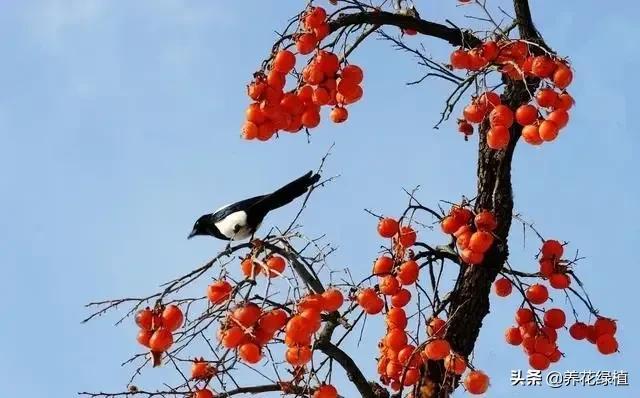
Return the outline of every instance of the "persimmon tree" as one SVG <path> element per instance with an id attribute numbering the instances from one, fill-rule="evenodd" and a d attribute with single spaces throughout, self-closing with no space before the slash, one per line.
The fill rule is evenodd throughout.
<path id="1" fill-rule="evenodd" d="M 529 367 L 543 371 L 565 355 L 557 343 L 558 333 L 569 333 L 574 340 L 586 340 L 605 356 L 617 352 L 616 322 L 598 313 L 575 272 L 579 256 L 570 256 L 567 242 L 544 235 L 514 211 L 511 175 L 512 160 L 519 140 L 526 145 L 548 145 L 562 134 L 574 102 L 568 90 L 574 76 L 568 59 L 554 52 L 535 26 L 527 0 L 513 0 L 513 11 L 501 10 L 497 19 L 484 0 L 458 2 L 485 27 L 473 30 L 421 18 L 415 7 L 403 1 L 372 3 L 356 0 L 310 1 L 280 34 L 247 87 L 250 101 L 241 135 L 246 140 L 294 139 L 286 135 L 302 132 L 311 135 L 325 109 L 331 122 L 343 123 L 350 117 L 349 106 L 363 98 L 366 65 L 350 64 L 350 57 L 362 42 L 375 36 L 416 57 L 426 73 L 415 84 L 433 78 L 446 80 L 453 86 L 436 123 L 436 127 L 458 114 L 457 129 L 466 140 L 478 136 L 477 191 L 472 197 L 425 206 L 414 192 L 408 192 L 408 205 L 393 216 L 371 213 L 383 247 L 371 260 L 373 265 L 358 275 L 356 269 L 337 271 L 330 259 L 334 248 L 322 238 L 307 238 L 298 221 L 314 191 L 330 180 L 324 180 L 311 189 L 295 219 L 285 228 L 275 228 L 254 241 L 235 243 L 198 268 L 163 285 L 162 290 L 147 296 L 89 303 L 92 312 L 87 321 L 116 308 L 126 308 L 121 321 L 133 318 L 140 329 L 137 339 L 144 351 L 127 361 L 137 367 L 126 391 L 111 393 L 80 393 L 91 397 L 155 396 L 220 397 L 278 391 L 286 395 L 336 398 L 342 387 L 331 382 L 335 368 L 341 367 L 362 397 L 447 397 L 461 385 L 471 395 L 486 392 L 491 379 L 471 357 L 492 297 L 516 296 L 514 325 L 505 325 L 505 343 L 521 347 Z M 364 373 L 361 362 L 374 359 L 352 358 L 343 347 L 358 338 L 368 317 L 383 316 L 387 330 L 380 333 L 376 356 L 378 375 Z M 508 239 L 514 223 L 521 224 L 536 243 L 536 263 L 517 268 L 510 263 Z M 144 368 L 162 365 L 175 369 L 181 382 L 153 390 L 136 387 L 133 380 Z M 413 44 L 415 34 L 444 41 L 451 46 L 450 60 L 435 60 L 421 47 Z M 434 226 L 442 231 L 441 242 L 425 242 L 419 231 Z M 247 366 L 258 375 L 249 384 L 236 378 Z M 182 294 L 187 287 L 198 286 L 202 294 L 194 298 Z M 454 283 L 445 282 L 443 271 L 455 268 Z"/>

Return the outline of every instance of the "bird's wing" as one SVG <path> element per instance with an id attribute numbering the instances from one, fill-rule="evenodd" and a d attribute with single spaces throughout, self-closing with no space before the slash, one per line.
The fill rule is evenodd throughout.
<path id="1" fill-rule="evenodd" d="M 214 223 L 219 221 L 223 219 L 229 215 L 240 210 L 245 210 L 253 206 L 257 202 L 264 198 L 267 195 L 258 196 L 236 202 L 222 207 L 215 211 L 211 216 L 211 218 Z"/>
<path id="2" fill-rule="evenodd" d="M 287 184 L 279 189 L 268 195 L 265 195 L 251 205 L 251 209 L 254 214 L 261 219 L 263 217 L 270 211 L 283 206 L 291 202 L 298 197 L 303 195 L 314 184 L 320 179 L 320 175 L 309 171 L 307 174 Z"/>

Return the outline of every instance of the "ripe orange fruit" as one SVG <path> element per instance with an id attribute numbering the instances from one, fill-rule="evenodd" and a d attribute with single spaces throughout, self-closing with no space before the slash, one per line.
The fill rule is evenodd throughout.
<path id="1" fill-rule="evenodd" d="M 262 356 L 261 351 L 259 346 L 254 343 L 245 343 L 240 346 L 238 350 L 238 355 L 240 359 L 247 363 L 252 364 L 259 362 Z"/>
<path id="2" fill-rule="evenodd" d="M 501 100 L 500 95 L 493 91 L 487 91 L 478 97 L 477 101 L 480 105 L 485 107 L 489 110 L 501 105 Z"/>
<path id="3" fill-rule="evenodd" d="M 313 29 L 318 27 L 323 24 L 327 16 L 325 9 L 321 7 L 310 7 L 304 19 L 305 26 L 309 29 Z"/>
<path id="4" fill-rule="evenodd" d="M 161 327 L 154 332 L 150 338 L 148 344 L 151 351 L 158 352 L 164 352 L 170 348 L 173 343 L 173 336 L 170 330 L 164 327 Z"/>
<path id="5" fill-rule="evenodd" d="M 391 302 L 393 307 L 400 308 L 406 306 L 410 301 L 411 297 L 411 293 L 406 289 L 402 288 L 400 291 L 391 297 Z"/>
<path id="6" fill-rule="evenodd" d="M 498 46 L 496 42 L 491 40 L 483 43 L 481 47 L 481 51 L 482 55 L 486 60 L 491 61 L 495 59 L 498 55 L 499 50 Z M 466 0 L 468 1 L 462 1 L 464 2 L 468 2 L 471 0 Z"/>
<path id="7" fill-rule="evenodd" d="M 519 308 L 516 312 L 515 319 L 517 324 L 519 325 L 523 325 L 534 320 L 534 315 L 532 311 L 530 309 L 526 308 Z"/>
<path id="8" fill-rule="evenodd" d="M 576 340 L 582 340 L 586 338 L 588 329 L 587 325 L 582 322 L 576 322 L 569 328 L 569 332 L 572 338 Z"/>
<path id="9" fill-rule="evenodd" d="M 401 308 L 392 308 L 387 312 L 386 319 L 386 324 L 389 329 L 395 329 L 393 328 L 404 329 L 408 323 L 405 311 Z"/>
<path id="10" fill-rule="evenodd" d="M 303 33 L 297 37 L 296 42 L 296 47 L 299 53 L 303 55 L 309 54 L 313 51 L 317 44 L 317 39 L 314 33 Z"/>
<path id="11" fill-rule="evenodd" d="M 458 230 L 461 226 L 461 224 L 452 216 L 445 216 L 441 221 L 441 228 L 444 233 L 448 234 L 452 234 Z"/>
<path id="12" fill-rule="evenodd" d="M 223 347 L 231 349 L 235 348 L 242 342 L 245 337 L 243 330 L 239 327 L 235 326 L 220 332 L 220 340 Z"/>
<path id="13" fill-rule="evenodd" d="M 154 332 L 150 330 L 140 329 L 137 335 L 137 341 L 142 345 L 149 348 L 149 343 L 150 339 L 154 333 Z"/>
<path id="14" fill-rule="evenodd" d="M 556 289 L 565 289 L 569 287 L 571 281 L 570 277 L 566 274 L 560 273 L 552 273 L 549 277 L 549 282 L 552 287 Z"/>
<path id="15" fill-rule="evenodd" d="M 568 112 L 562 109 L 559 109 L 552 112 L 547 116 L 547 120 L 554 122 L 558 127 L 560 129 L 564 128 L 567 124 L 569 120 L 569 116 Z"/>
<path id="16" fill-rule="evenodd" d="M 176 330 L 181 327 L 184 321 L 184 316 L 181 310 L 175 305 L 171 304 L 171 305 L 166 306 L 162 313 L 162 325 L 170 331 L 172 332 Z"/>
<path id="17" fill-rule="evenodd" d="M 294 346 L 288 348 L 286 352 L 285 357 L 287 362 L 294 366 L 300 366 L 304 365 L 310 361 L 312 357 L 311 349 L 307 346 Z"/>
<path id="18" fill-rule="evenodd" d="M 446 330 L 446 322 L 438 317 L 432 318 L 427 327 L 427 335 L 435 337 L 443 337 Z"/>
<path id="19" fill-rule="evenodd" d="M 445 357 L 444 362 L 445 369 L 449 372 L 459 375 L 463 374 L 467 367 L 466 362 L 464 358 L 454 353 L 451 353 Z"/>
<path id="20" fill-rule="evenodd" d="M 568 87 L 571 83 L 573 79 L 573 74 L 570 68 L 563 64 L 560 64 L 557 68 L 553 75 L 553 81 L 556 86 L 561 89 Z"/>
<path id="21" fill-rule="evenodd" d="M 546 287 L 540 284 L 532 284 L 526 291 L 526 298 L 532 303 L 537 305 L 546 302 L 549 297 L 548 291 Z"/>
<path id="22" fill-rule="evenodd" d="M 404 330 L 396 328 L 390 330 L 385 337 L 385 344 L 387 347 L 397 351 L 403 348 L 407 345 L 408 338 Z"/>
<path id="23" fill-rule="evenodd" d="M 219 304 L 228 300 L 233 289 L 230 283 L 225 280 L 218 280 L 208 286 L 207 292 L 207 296 L 210 301 L 214 304 Z"/>
<path id="24" fill-rule="evenodd" d="M 554 109 L 558 109 L 567 110 L 567 111 L 574 105 L 574 101 L 570 94 L 566 93 L 563 93 L 558 96 L 556 103 L 554 105 Z"/>
<path id="25" fill-rule="evenodd" d="M 256 304 L 252 303 L 248 303 L 235 309 L 232 314 L 232 318 L 240 327 L 248 328 L 254 325 L 260 317 L 261 313 L 261 309 Z"/>
<path id="26" fill-rule="evenodd" d="M 335 106 L 332 110 L 330 114 L 330 117 L 333 123 L 341 123 L 347 120 L 348 118 L 348 112 L 346 108 L 339 106 Z"/>
<path id="27" fill-rule="evenodd" d="M 271 256 L 266 262 L 266 269 L 262 269 L 263 273 L 267 274 L 269 278 L 272 278 L 281 275 L 285 269 L 286 265 L 286 261 L 282 257 L 278 256 Z"/>
<path id="28" fill-rule="evenodd" d="M 382 218 L 379 222 L 377 226 L 378 233 L 384 238 L 390 238 L 397 234 L 399 230 L 399 226 L 398 221 L 392 218 Z"/>
<path id="29" fill-rule="evenodd" d="M 330 288 L 322 293 L 323 303 L 323 309 L 328 312 L 336 311 L 343 305 L 344 299 L 342 292 L 336 288 Z"/>
<path id="30" fill-rule="evenodd" d="M 493 244 L 494 238 L 492 234 L 488 232 L 482 231 L 477 231 L 471 235 L 468 247 L 474 252 L 485 253 L 491 246 Z"/>
<path id="31" fill-rule="evenodd" d="M 408 364 L 412 357 L 417 357 L 417 353 L 414 352 L 416 347 L 412 345 L 408 345 L 402 349 L 398 352 L 397 359 L 401 364 L 406 365 Z"/>
<path id="32" fill-rule="evenodd" d="M 265 117 L 258 103 L 254 103 L 250 104 L 245 113 L 246 113 L 246 119 L 251 122 L 256 123 L 254 124 L 259 125 L 265 121 Z"/>
<path id="33" fill-rule="evenodd" d="M 539 145 L 545 141 L 540 137 L 539 128 L 536 124 L 530 124 L 523 127 L 521 134 L 523 139 L 528 143 L 532 145 Z"/>
<path id="34" fill-rule="evenodd" d="M 505 334 L 505 339 L 508 344 L 516 346 L 521 344 L 523 340 L 523 338 L 520 329 L 517 327 L 510 327 L 506 329 Z"/>
<path id="35" fill-rule="evenodd" d="M 618 343 L 616 339 L 613 335 L 609 334 L 604 334 L 597 337 L 596 344 L 597 348 L 599 352 L 605 355 L 609 355 L 615 353 L 618 349 Z"/>
<path id="36" fill-rule="evenodd" d="M 538 353 L 534 353 L 529 356 L 529 364 L 533 369 L 540 370 L 545 370 L 549 367 L 550 363 L 550 360 L 545 355 Z"/>
<path id="37" fill-rule="evenodd" d="M 334 76 L 337 72 L 339 68 L 339 59 L 337 55 L 328 51 L 322 50 L 318 52 L 315 58 L 315 61 L 321 69 L 325 75 L 330 76 Z"/>
<path id="38" fill-rule="evenodd" d="M 207 389 L 198 389 L 200 390 L 196 390 L 193 396 L 193 398 L 214 398 L 215 396 L 213 392 L 211 390 Z"/>
<path id="39" fill-rule="evenodd" d="M 554 72 L 556 68 L 555 62 L 550 58 L 546 56 L 535 56 L 532 62 L 531 71 L 533 75 L 542 78 L 546 78 L 551 76 Z"/>
<path id="40" fill-rule="evenodd" d="M 564 311 L 558 308 L 551 308 L 545 312 L 543 320 L 545 325 L 555 329 L 558 329 L 564 326 L 566 321 L 566 317 Z"/>
<path id="41" fill-rule="evenodd" d="M 483 210 L 476 215 L 474 219 L 474 223 L 476 227 L 479 231 L 486 231 L 490 232 L 496 229 L 497 225 L 497 221 L 493 213 L 487 210 Z"/>
<path id="42" fill-rule="evenodd" d="M 515 119 L 520 126 L 524 126 L 532 124 L 537 120 L 538 116 L 538 111 L 536 107 L 527 103 L 526 105 L 522 105 L 518 107 L 515 113 Z"/>
<path id="43" fill-rule="evenodd" d="M 259 127 L 254 123 L 249 121 L 245 121 L 242 127 L 242 138 L 243 138 L 247 140 L 251 140 L 257 138 L 259 131 Z"/>
<path id="44" fill-rule="evenodd" d="M 373 275 L 382 275 L 387 274 L 391 272 L 393 268 L 394 262 L 392 258 L 384 255 L 378 258 L 375 262 L 373 268 Z"/>
<path id="45" fill-rule="evenodd" d="M 472 135 L 474 130 L 472 125 L 469 123 L 463 120 L 459 120 L 458 125 L 458 131 L 465 135 L 466 136 Z"/>
<path id="46" fill-rule="evenodd" d="M 548 88 L 544 88 L 539 90 L 536 94 L 536 99 L 538 103 L 541 107 L 549 108 L 554 106 L 558 100 L 558 94 L 552 89 Z"/>
<path id="47" fill-rule="evenodd" d="M 454 50 L 450 56 L 450 63 L 454 69 L 469 69 L 470 61 L 468 53 L 462 49 Z"/>
<path id="48" fill-rule="evenodd" d="M 408 368 L 404 374 L 403 385 L 406 387 L 411 386 L 415 384 L 419 381 L 420 375 L 420 373 L 418 369 L 414 368 Z"/>
<path id="49" fill-rule="evenodd" d="M 539 134 L 541 138 L 545 141 L 552 141 L 557 137 L 559 132 L 559 128 L 557 124 L 550 120 L 543 120 L 538 129 Z"/>
<path id="50" fill-rule="evenodd" d="M 313 397 L 314 398 L 337 398 L 338 394 L 337 390 L 336 389 L 333 385 L 329 384 L 323 384 L 314 392 Z"/>
<path id="51" fill-rule="evenodd" d="M 384 305 L 383 301 L 376 293 L 374 289 L 370 288 L 365 289 L 361 290 L 357 297 L 358 304 L 365 310 L 365 312 L 371 315 L 379 313 L 383 309 Z"/>
<path id="52" fill-rule="evenodd" d="M 355 84 L 360 84 L 363 80 L 363 72 L 361 68 L 354 64 L 350 64 L 343 67 L 340 73 L 341 78 L 345 80 L 349 81 Z"/>
<path id="53" fill-rule="evenodd" d="M 208 362 L 201 360 L 194 360 L 191 369 L 191 378 L 194 380 L 203 380 L 212 377 L 215 373 L 215 368 L 211 366 Z"/>
<path id="54" fill-rule="evenodd" d="M 509 143 L 510 139 L 510 135 L 509 130 L 506 126 L 496 125 L 491 128 L 487 134 L 487 145 L 492 149 L 497 150 L 501 150 L 507 147 Z"/>
<path id="55" fill-rule="evenodd" d="M 470 265 L 476 265 L 481 264 L 484 259 L 484 254 L 479 252 L 475 252 L 468 248 L 465 248 L 460 255 L 461 259 L 466 263 Z"/>
<path id="56" fill-rule="evenodd" d="M 301 117 L 301 121 L 303 126 L 307 128 L 312 128 L 317 127 L 320 123 L 320 113 L 318 110 L 311 108 L 307 108 L 303 113 Z"/>
<path id="57" fill-rule="evenodd" d="M 273 69 L 283 74 L 287 74 L 294 68 L 296 61 L 295 55 L 291 51 L 287 50 L 280 50 L 276 55 L 273 62 Z"/>
<path id="58" fill-rule="evenodd" d="M 410 247 L 414 245 L 417 239 L 417 235 L 413 228 L 409 226 L 402 226 L 398 233 L 398 240 L 402 247 L 406 248 Z"/>
<path id="59" fill-rule="evenodd" d="M 512 110 L 508 106 L 504 105 L 497 105 L 489 114 L 490 125 L 493 127 L 498 126 L 503 126 L 507 128 L 511 127 L 513 123 L 514 117 Z"/>
<path id="60" fill-rule="evenodd" d="M 451 208 L 450 214 L 460 225 L 464 225 L 470 222 L 473 217 L 473 213 L 468 209 L 463 207 L 457 206 L 455 206 Z"/>
<path id="61" fill-rule="evenodd" d="M 474 370 L 470 372 L 466 377 L 463 383 L 467 391 L 471 394 L 477 395 L 482 394 L 487 391 L 489 384 L 489 377 L 483 372 Z"/>
<path id="62" fill-rule="evenodd" d="M 463 109 L 463 113 L 464 119 L 470 123 L 481 123 L 484 118 L 486 114 L 486 109 L 477 104 L 473 103 L 468 105 Z"/>
<path id="63" fill-rule="evenodd" d="M 280 309 L 274 309 L 265 313 L 259 318 L 258 323 L 259 328 L 268 332 L 273 333 L 283 328 L 286 324 L 288 319 L 288 315 L 284 310 Z"/>
<path id="64" fill-rule="evenodd" d="M 503 277 L 498 279 L 494 282 L 494 290 L 497 296 L 502 297 L 506 297 L 511 294 L 512 290 L 512 284 L 510 280 L 506 278 Z"/>
<path id="65" fill-rule="evenodd" d="M 425 357 L 431 360 L 439 360 L 443 359 L 450 354 L 450 346 L 447 340 L 443 339 L 435 339 L 426 344 L 424 349 L 424 353 Z"/>
<path id="66" fill-rule="evenodd" d="M 416 261 L 412 260 L 408 260 L 400 265 L 398 268 L 397 277 L 399 282 L 403 285 L 410 285 L 416 282 L 418 278 L 419 274 L 419 266 Z"/>
<path id="67" fill-rule="evenodd" d="M 563 247 L 561 243 L 556 240 L 546 240 L 543 244 L 541 250 L 543 260 L 544 259 L 554 259 L 558 260 L 562 258 L 563 252 Z"/>
<path id="68" fill-rule="evenodd" d="M 392 275 L 388 275 L 380 278 L 379 285 L 378 283 L 380 293 L 384 295 L 393 295 L 398 292 L 400 288 L 400 284 L 396 278 Z"/>
<path id="69" fill-rule="evenodd" d="M 259 274 L 260 270 L 260 265 L 254 262 L 253 262 L 251 258 L 245 258 L 241 263 L 241 269 L 244 276 L 248 278 L 250 277 L 254 277 Z"/>
<path id="70" fill-rule="evenodd" d="M 153 313 L 149 307 L 144 309 L 137 312 L 135 316 L 135 322 L 141 329 L 146 330 L 151 330 L 153 326 Z"/>
<path id="71" fill-rule="evenodd" d="M 600 336 L 606 334 L 614 335 L 617 330 L 617 326 L 615 321 L 611 319 L 603 317 L 599 317 L 594 323 L 593 327 L 594 325 L 595 335 Z"/>

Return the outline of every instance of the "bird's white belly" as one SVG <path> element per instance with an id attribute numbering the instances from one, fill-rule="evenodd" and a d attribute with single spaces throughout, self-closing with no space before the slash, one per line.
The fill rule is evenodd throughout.
<path id="1" fill-rule="evenodd" d="M 240 240 L 245 239 L 251 236 L 251 231 L 247 224 L 247 214 L 243 211 L 238 211 L 230 214 L 222 220 L 216 223 L 215 224 L 219 231 L 228 238 L 234 240 Z"/>

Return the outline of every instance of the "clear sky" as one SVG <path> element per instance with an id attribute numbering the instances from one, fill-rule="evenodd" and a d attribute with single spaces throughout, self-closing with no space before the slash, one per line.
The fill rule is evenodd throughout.
<path id="1" fill-rule="evenodd" d="M 325 123 L 315 131 L 310 145 L 301 135 L 261 144 L 239 140 L 239 128 L 247 102 L 244 87 L 275 39 L 274 29 L 280 29 L 303 2 L 162 0 L 128 1 L 67 0 L 0 1 L 0 265 L 2 271 L 0 373 L 2 396 L 71 397 L 79 390 L 123 390 L 132 370 L 118 365 L 138 350 L 133 324 L 113 328 L 114 315 L 80 326 L 89 300 L 149 293 L 160 283 L 189 270 L 217 252 L 223 244 L 210 239 L 185 240 L 195 217 L 224 203 L 266 191 L 316 166 L 329 145 L 337 143 L 326 172 L 343 176 L 315 196 L 304 217 L 305 231 L 312 235 L 322 232 L 341 248 L 332 259 L 332 266 L 365 274 L 380 242 L 375 235 L 375 220 L 363 211 L 364 206 L 390 215 L 399 212 L 407 201 L 401 189 L 421 184 L 420 200 L 430 204 L 474 194 L 476 139 L 465 144 L 450 121 L 438 131 L 431 129 L 439 115 L 448 86 L 438 81 L 410 87 L 403 84 L 422 75 L 414 60 L 373 39 L 351 57 L 366 69 L 364 99 L 352 107 L 350 120 L 341 127 Z M 577 102 L 569 127 L 555 143 L 538 148 L 520 144 L 513 164 L 516 207 L 547 236 L 567 240 L 586 257 L 577 269 L 602 314 L 618 318 L 621 355 L 600 357 L 592 346 L 560 338 L 565 357 L 556 370 L 629 370 L 631 388 L 510 388 L 510 369 L 527 369 L 523 352 L 503 343 L 503 330 L 510 325 L 517 299 L 502 301 L 494 299 L 476 350 L 475 364 L 492 375 L 491 397 L 583 396 L 638 397 L 637 293 L 639 236 L 637 159 L 640 142 L 637 135 L 638 83 L 637 18 L 640 8 L 636 2 L 547 2 L 532 0 L 533 15 L 550 46 L 571 58 L 577 74 L 571 90 Z M 454 0 L 417 3 L 424 18 L 465 24 L 464 9 L 456 8 Z M 534 249 L 514 241 L 512 261 L 532 270 Z M 168 370 L 157 370 L 141 379 L 140 387 L 159 388 Z M 292 207 L 272 215 L 267 224 L 284 226 L 298 208 Z M 449 52 L 443 43 L 426 37 L 424 44 L 436 56 Z M 364 347 L 373 347 L 380 335 L 373 327 Z M 374 348 L 360 348 L 359 357 L 374 356 Z M 372 377 L 372 358 L 364 367 Z"/>

